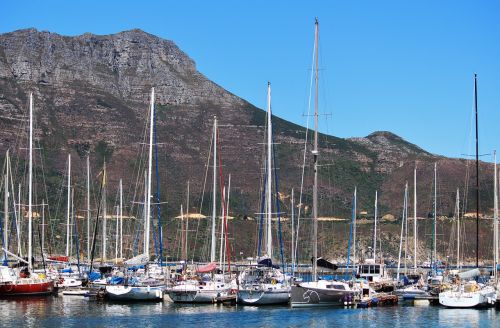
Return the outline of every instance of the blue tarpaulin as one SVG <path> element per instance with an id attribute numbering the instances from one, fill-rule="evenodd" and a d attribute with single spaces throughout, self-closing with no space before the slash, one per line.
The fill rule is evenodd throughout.
<path id="1" fill-rule="evenodd" d="M 101 278 L 101 274 L 97 272 L 91 272 L 88 274 L 88 278 L 90 281 L 94 281 Z"/>

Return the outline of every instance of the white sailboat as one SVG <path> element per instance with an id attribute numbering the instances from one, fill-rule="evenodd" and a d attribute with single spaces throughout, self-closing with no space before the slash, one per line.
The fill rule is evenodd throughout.
<path id="1" fill-rule="evenodd" d="M 312 281 L 299 283 L 291 287 L 291 297 L 290 302 L 292 307 L 332 306 L 336 306 L 343 305 L 353 299 L 356 291 L 352 290 L 349 285 L 343 282 L 322 280 L 318 280 L 317 273 L 317 260 L 318 256 L 317 245 L 318 215 L 318 154 L 319 156 L 318 147 L 318 56 L 319 24 L 317 18 L 315 24 L 315 112 L 314 116 L 315 120 L 314 147 L 312 152 L 313 156 L 314 174 L 313 197 L 313 264 Z"/>
<path id="2" fill-rule="evenodd" d="M 271 260 L 271 266 L 262 266 L 252 267 L 245 270 L 240 274 L 237 294 L 239 303 L 249 305 L 264 305 L 289 303 L 290 286 L 286 279 L 284 274 L 278 269 L 272 266 L 272 168 L 272 139 L 271 86 L 268 82 L 267 99 L 267 160 L 266 171 L 267 175 L 266 180 L 266 239 L 266 258 Z"/>
<path id="3" fill-rule="evenodd" d="M 471 280 L 464 283 L 459 283 L 452 289 L 439 293 L 439 303 L 444 306 L 452 308 L 462 308 L 485 307 L 494 306 L 496 301 L 496 289 L 492 286 L 487 286 L 480 284 L 473 280 Z M 458 274 L 458 277 L 462 279 L 472 279 L 480 274 L 478 269 L 474 269 Z"/>
<path id="4" fill-rule="evenodd" d="M 163 300 L 163 296 L 165 285 L 157 281 L 145 280 L 141 281 L 140 279 L 129 285 L 128 279 L 125 279 L 125 283 L 122 285 L 106 285 L 106 295 L 110 300 L 121 301 L 159 301 Z M 149 259 L 149 245 L 151 206 L 151 188 L 153 139 L 154 120 L 155 110 L 155 98 L 154 87 L 151 91 L 150 110 L 149 114 L 150 118 L 148 165 L 148 169 L 146 183 L 146 195 L 145 210 L 146 214 L 145 219 L 145 233 L 143 258 Z"/>
<path id="5" fill-rule="evenodd" d="M 196 272 L 198 276 L 179 281 L 173 286 L 166 291 L 173 302 L 180 303 L 213 303 L 216 298 L 229 295 L 233 286 L 226 278 L 224 274 L 216 274 L 215 271 L 217 269 L 216 258 L 216 245 L 217 241 L 216 234 L 217 202 L 216 196 L 217 194 L 217 170 L 218 166 L 217 161 L 218 136 L 217 119 L 218 118 L 214 117 L 213 138 L 213 188 L 212 209 L 210 263 L 203 267 L 199 268 Z M 222 262 L 223 256 L 223 251 L 219 254 Z"/>
<path id="6" fill-rule="evenodd" d="M 496 305 L 497 293 L 493 286 L 479 284 L 472 279 L 480 275 L 479 267 L 479 257 L 478 253 L 479 249 L 479 233 L 478 229 L 479 225 L 479 172 L 478 127 L 477 88 L 477 76 L 475 73 L 474 78 L 474 106 L 476 122 L 476 224 L 476 269 L 457 274 L 458 282 L 453 289 L 439 293 L 439 303 L 445 307 L 459 308 L 487 307 Z M 495 200 L 496 202 L 496 166 L 495 168 Z M 497 215 L 496 203 L 495 205 L 495 216 Z M 468 280 L 464 284 L 463 280 Z M 495 264 L 496 258 L 493 259 Z"/>

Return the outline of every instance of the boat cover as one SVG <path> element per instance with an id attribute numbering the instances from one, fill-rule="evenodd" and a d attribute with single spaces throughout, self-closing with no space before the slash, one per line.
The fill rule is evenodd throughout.
<path id="1" fill-rule="evenodd" d="M 214 271 L 216 268 L 216 263 L 213 262 L 197 269 L 196 272 L 199 273 L 206 273 Z"/>
<path id="2" fill-rule="evenodd" d="M 317 266 L 333 270 L 337 270 L 337 265 L 321 257 L 317 259 Z"/>
<path id="3" fill-rule="evenodd" d="M 68 262 L 69 261 L 69 257 L 67 256 L 57 255 L 59 256 L 50 256 L 49 255 L 48 260 L 64 262 Z"/>
<path id="4" fill-rule="evenodd" d="M 269 258 L 264 258 L 258 261 L 258 266 L 261 267 L 268 267 L 272 268 L 279 269 L 279 265 L 273 265 L 272 260 Z"/>
<path id="5" fill-rule="evenodd" d="M 147 263 L 149 259 L 148 255 L 144 254 L 140 254 L 140 255 L 134 257 L 124 262 L 127 265 L 143 265 Z"/>
<path id="6" fill-rule="evenodd" d="M 480 270 L 477 268 L 474 269 L 459 273 L 458 276 L 462 279 L 469 279 L 474 278 L 480 275 Z"/>
<path id="7" fill-rule="evenodd" d="M 94 281 L 101 278 L 101 274 L 97 272 L 92 272 L 88 273 L 88 278 L 90 281 Z"/>

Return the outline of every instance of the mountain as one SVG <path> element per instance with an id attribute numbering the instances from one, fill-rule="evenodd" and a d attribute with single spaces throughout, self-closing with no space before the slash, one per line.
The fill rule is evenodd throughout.
<path id="1" fill-rule="evenodd" d="M 143 178 L 144 163 L 139 161 L 146 127 L 150 88 L 155 87 L 156 97 L 160 181 L 164 213 L 168 218 L 178 214 L 181 202 L 185 202 L 187 180 L 191 187 L 190 212 L 199 211 L 211 138 L 213 117 L 217 115 L 220 125 L 220 143 L 224 174 L 232 173 L 230 214 L 238 217 L 253 216 L 259 211 L 265 116 L 265 112 L 219 86 L 197 71 L 195 62 L 172 42 L 136 29 L 109 35 L 86 34 L 70 37 L 33 29 L 26 29 L 0 35 L 0 152 L 4 153 L 9 147 L 15 158 L 21 158 L 16 167 L 19 174 L 24 171 L 26 154 L 21 148 L 26 142 L 21 132 L 25 127 L 28 93 L 33 91 L 36 115 L 36 137 L 42 151 L 36 165 L 40 169 L 43 163 L 52 217 L 63 216 L 59 199 L 68 153 L 80 160 L 74 160 L 77 204 L 83 207 L 85 182 L 85 158 L 89 153 L 95 185 L 103 162 L 107 163 L 109 177 L 108 194 L 114 195 L 119 179 L 123 177 L 128 201 L 141 201 L 136 187 Z M 366 137 L 345 139 L 320 134 L 320 184 L 319 188 L 321 216 L 349 217 L 350 213 L 352 192 L 358 186 L 358 209 L 372 212 L 375 190 L 379 191 L 380 213 L 400 217 L 405 180 L 412 187 L 414 165 L 418 167 L 418 216 L 427 216 L 432 207 L 431 193 L 434 163 L 438 162 L 438 212 L 445 215 L 453 212 L 456 188 L 464 189 L 469 161 L 434 155 L 389 132 L 375 132 Z M 290 211 L 288 198 L 293 187 L 297 193 L 300 188 L 304 143 L 306 132 L 304 128 L 276 117 L 274 121 L 277 163 L 279 169 L 281 201 L 285 212 Z M 492 166 L 481 162 L 481 208 L 491 213 L 492 199 Z M 306 159 L 303 205 L 311 205 L 312 184 L 311 161 L 309 153 Z M 208 214 L 211 177 L 209 173 L 202 211 Z M 470 183 L 468 208 L 474 204 L 472 183 Z M 473 181 L 475 171 L 471 169 L 467 179 Z"/>

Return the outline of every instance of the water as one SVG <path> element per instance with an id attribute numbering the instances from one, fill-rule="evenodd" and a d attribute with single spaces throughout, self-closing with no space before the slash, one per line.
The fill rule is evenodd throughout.
<path id="1" fill-rule="evenodd" d="M 450 309 L 434 306 L 419 307 L 407 306 L 385 307 L 366 309 L 323 308 L 309 309 L 291 309 L 285 306 L 279 307 L 231 307 L 212 305 L 183 305 L 166 302 L 142 304 L 118 304 L 90 301 L 77 297 L 62 296 L 34 299 L 0 300 L 0 327 L 34 327 L 38 328 L 49 327 L 128 327 L 140 328 L 153 327 L 180 327 L 196 325 L 204 328 L 221 327 L 325 327 L 333 326 L 356 327 L 382 327 L 386 328 L 409 327 L 500 327 L 500 311 L 493 309 L 478 310 L 474 309 Z"/>

